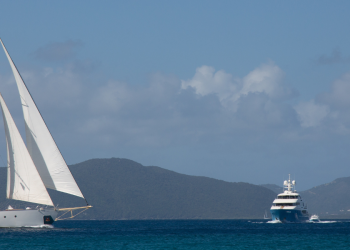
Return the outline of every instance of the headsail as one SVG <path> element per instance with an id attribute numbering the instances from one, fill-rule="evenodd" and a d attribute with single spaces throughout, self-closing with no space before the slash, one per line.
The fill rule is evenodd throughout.
<path id="1" fill-rule="evenodd" d="M 69 169 L 55 142 L 44 121 L 24 82 L 19 73 L 0 38 L 0 41 L 8 59 L 14 75 L 20 95 L 25 123 L 27 147 L 29 152 L 42 179 L 46 187 L 52 189 L 73 195 L 84 198 Z"/>
<path id="2" fill-rule="evenodd" d="M 7 145 L 8 162 L 7 181 L 7 197 L 6 198 L 54 206 L 53 203 L 47 191 L 31 158 L 20 134 L 6 105 L 0 93 L 0 103 L 2 111 L 4 123 Z"/>

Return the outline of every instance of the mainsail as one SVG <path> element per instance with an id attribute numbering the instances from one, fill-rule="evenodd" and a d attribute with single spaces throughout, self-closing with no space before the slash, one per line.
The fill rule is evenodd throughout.
<path id="1" fill-rule="evenodd" d="M 6 105 L 0 93 L 0 103 L 2 111 L 4 123 L 7 145 L 8 162 L 7 179 L 7 197 L 6 198 L 54 206 L 53 203 L 47 191 L 31 158 L 20 134 Z"/>
<path id="2" fill-rule="evenodd" d="M 25 84 L 3 43 L 0 38 L 0 40 L 10 64 L 16 81 L 20 96 L 22 105 L 25 124 L 27 147 L 30 155 L 39 173 L 44 184 L 48 188 L 63 192 L 80 197 L 84 198 L 69 169 L 54 140 L 45 123 Z"/>

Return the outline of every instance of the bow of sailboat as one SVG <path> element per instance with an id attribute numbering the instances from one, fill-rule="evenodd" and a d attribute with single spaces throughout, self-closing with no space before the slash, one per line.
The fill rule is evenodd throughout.
<path id="1" fill-rule="evenodd" d="M 79 207 L 65 208 L 56 208 L 56 211 L 61 212 L 65 212 L 59 216 L 54 221 L 63 220 L 71 219 L 84 212 L 90 208 L 92 208 L 91 204 L 86 206 Z M 74 213 L 72 212 L 76 210 L 82 210 L 78 212 L 79 213 L 73 214 Z M 68 214 L 68 218 L 67 216 Z"/>
<path id="2" fill-rule="evenodd" d="M 90 205 L 86 206 L 79 207 L 65 208 L 56 208 L 57 211 L 69 211 L 73 210 L 86 209 L 92 208 L 92 206 Z"/>

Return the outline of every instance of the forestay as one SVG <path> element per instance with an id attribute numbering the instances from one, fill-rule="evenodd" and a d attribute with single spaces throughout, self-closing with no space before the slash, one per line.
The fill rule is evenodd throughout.
<path id="1" fill-rule="evenodd" d="M 84 198 L 69 169 L 42 117 L 18 71 L 1 40 L 0 40 L 10 64 L 18 87 L 22 105 L 25 123 L 27 147 L 29 152 L 38 171 L 46 187 L 52 189 L 73 195 Z"/>
<path id="2" fill-rule="evenodd" d="M 8 163 L 7 178 L 7 198 L 12 199 L 54 206 L 53 203 L 33 162 L 9 111 L 0 93 L 0 103 L 2 111 L 7 144 Z"/>

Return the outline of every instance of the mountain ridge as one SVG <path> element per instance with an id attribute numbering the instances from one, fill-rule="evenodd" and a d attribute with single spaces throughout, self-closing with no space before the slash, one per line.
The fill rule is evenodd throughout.
<path id="1" fill-rule="evenodd" d="M 236 183 L 228 182 L 208 177 L 186 175 L 154 166 L 145 166 L 127 159 L 111 158 L 109 159 L 93 159 L 76 164 L 70 165 L 70 169 L 84 196 L 93 207 L 84 213 L 79 219 L 228 219 L 261 218 L 270 205 L 275 195 L 272 191 L 252 184 L 240 182 Z M 85 206 L 83 199 L 55 191 L 48 190 L 55 204 L 59 203 L 59 207 Z M 2 192 L 0 201 L 6 200 Z M 0 191 L 5 190 L 5 186 L 1 185 Z M 0 206 L 6 203 L 0 202 Z"/>
<path id="2" fill-rule="evenodd" d="M 80 219 L 117 220 L 146 219 L 261 219 L 264 213 L 269 210 L 273 201 L 282 188 L 272 184 L 257 185 L 241 182 L 229 182 L 208 177 L 187 175 L 155 166 L 144 166 L 131 160 L 119 158 L 111 158 L 109 159 L 93 159 L 69 166 L 72 173 L 86 199 L 93 207 L 76 218 Z M 299 192 L 308 205 L 310 214 L 316 213 L 322 218 L 350 218 L 350 177 L 341 177 L 329 183 L 323 184 L 305 191 Z M 51 198 L 58 207 L 86 206 L 85 200 L 74 196 L 48 189 Z M 18 208 L 23 208 L 27 206 L 35 207 L 35 205 L 13 200 L 6 200 L 6 168 L 0 168 L 0 208 L 4 209 L 9 205 Z"/>

